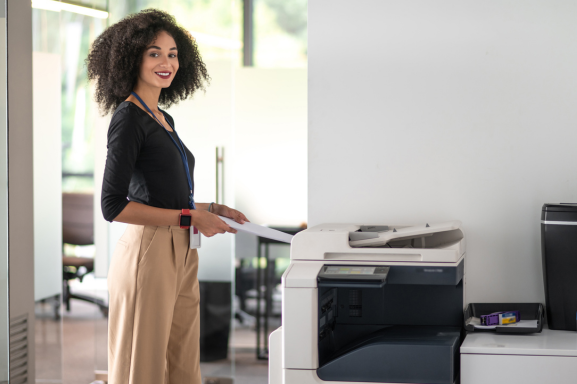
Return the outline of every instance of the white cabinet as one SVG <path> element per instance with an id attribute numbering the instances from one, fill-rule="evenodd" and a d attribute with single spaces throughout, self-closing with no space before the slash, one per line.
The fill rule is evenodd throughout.
<path id="1" fill-rule="evenodd" d="M 507 383 L 542 384 L 542 383 L 573 384 L 577 381 L 577 332 L 563 331 L 555 331 L 544 329 L 541 334 L 519 335 L 506 335 L 491 333 L 475 333 L 467 335 L 461 347 L 461 384 L 494 384 Z"/>

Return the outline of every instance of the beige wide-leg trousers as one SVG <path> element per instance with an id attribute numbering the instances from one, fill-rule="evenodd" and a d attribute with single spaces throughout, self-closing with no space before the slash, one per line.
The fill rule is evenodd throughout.
<path id="1" fill-rule="evenodd" d="M 199 286 L 197 278 L 198 262 L 198 252 L 189 248 L 189 230 L 174 226 L 147 226 L 129 225 L 116 246 L 109 271 L 108 284 L 109 291 L 108 384 L 201 384 L 199 361 Z"/>

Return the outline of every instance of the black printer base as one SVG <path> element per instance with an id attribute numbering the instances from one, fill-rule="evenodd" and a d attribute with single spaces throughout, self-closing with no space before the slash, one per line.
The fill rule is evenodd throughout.
<path id="1" fill-rule="evenodd" d="M 344 349 L 343 353 L 326 363 L 317 370 L 318 377 L 325 381 L 370 382 L 452 384 L 458 382 L 459 350 L 462 339 L 462 329 L 458 327 L 432 326 L 393 326 L 374 333 Z"/>

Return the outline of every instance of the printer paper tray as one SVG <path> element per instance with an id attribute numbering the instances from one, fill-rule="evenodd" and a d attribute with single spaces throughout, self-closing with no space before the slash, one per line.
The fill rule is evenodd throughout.
<path id="1" fill-rule="evenodd" d="M 374 333 L 359 341 L 344 348 L 339 355 L 317 369 L 317 374 L 323 381 L 360 382 L 374 382 L 452 384 L 457 376 L 458 357 L 461 340 L 461 327 L 431 326 L 394 326 Z"/>

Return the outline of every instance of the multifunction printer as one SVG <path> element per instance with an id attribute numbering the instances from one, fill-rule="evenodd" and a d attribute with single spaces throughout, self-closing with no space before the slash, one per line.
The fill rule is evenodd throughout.
<path id="1" fill-rule="evenodd" d="M 413 226 L 332 224 L 319 225 L 298 233 L 291 241 L 291 262 L 282 278 L 282 326 L 271 334 L 269 354 L 269 383 L 277 384 L 424 383 L 453 384 L 459 381 L 459 348 L 464 337 L 463 322 L 465 271 L 465 241 L 463 229 L 459 220 L 441 223 L 425 223 Z"/>

